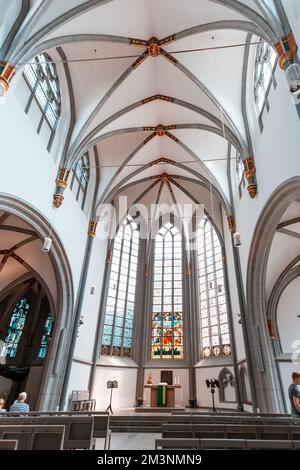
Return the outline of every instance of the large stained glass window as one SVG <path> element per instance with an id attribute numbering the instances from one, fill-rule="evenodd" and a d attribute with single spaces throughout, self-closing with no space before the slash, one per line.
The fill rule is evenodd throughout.
<path id="1" fill-rule="evenodd" d="M 46 356 L 49 339 L 51 335 L 53 323 L 53 319 L 51 314 L 50 312 L 46 320 L 43 330 L 43 334 L 41 342 L 38 357 L 43 360 Z"/>
<path id="2" fill-rule="evenodd" d="M 197 237 L 199 280 L 201 340 L 201 353 L 203 357 L 207 357 L 225 355 L 230 355 L 231 353 L 226 297 L 225 292 L 224 275 L 221 246 L 219 238 L 211 222 L 207 219 L 203 219 L 200 224 L 198 230 Z"/>
<path id="3" fill-rule="evenodd" d="M 176 227 L 169 223 L 161 228 L 156 237 L 155 242 L 154 277 L 153 302 L 151 359 L 183 359 L 183 326 L 182 313 L 183 309 L 182 286 L 182 236 Z"/>
<path id="4" fill-rule="evenodd" d="M 135 297 L 138 255 L 139 247 L 139 232 L 136 224 L 129 215 L 121 225 L 115 239 L 114 244 L 106 308 L 101 351 L 101 355 L 124 356 L 130 356 L 132 345 L 132 337 L 135 306 Z"/>
<path id="5" fill-rule="evenodd" d="M 22 297 L 17 303 L 14 307 L 10 323 L 5 339 L 4 344 L 4 349 L 2 355 L 13 358 L 16 357 L 19 345 L 23 330 L 30 307 L 28 301 L 27 297 Z"/>

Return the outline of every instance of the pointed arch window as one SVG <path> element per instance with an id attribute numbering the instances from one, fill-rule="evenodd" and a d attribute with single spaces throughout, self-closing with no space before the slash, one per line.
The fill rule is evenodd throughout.
<path id="1" fill-rule="evenodd" d="M 77 200 L 81 205 L 81 208 L 84 209 L 84 207 L 89 180 L 90 174 L 89 170 L 90 166 L 89 154 L 87 151 L 76 164 L 73 168 L 73 173 L 70 187 Z"/>
<path id="2" fill-rule="evenodd" d="M 52 331 L 53 323 L 53 319 L 51 313 L 49 313 L 49 314 L 44 325 L 42 338 L 39 351 L 38 356 L 40 359 L 44 359 L 46 356 L 48 344 Z"/>
<path id="3" fill-rule="evenodd" d="M 197 234 L 198 265 L 199 275 L 200 310 L 201 344 L 201 355 L 204 357 L 218 356 L 223 355 L 227 356 L 231 354 L 227 308 L 227 304 L 225 292 L 224 273 L 222 255 L 222 251 L 219 237 L 209 219 L 203 219 L 200 223 Z"/>
<path id="4" fill-rule="evenodd" d="M 29 64 L 26 64 L 24 68 L 24 77 L 32 92 L 32 96 L 28 107 L 28 104 L 26 110 L 28 112 L 33 96 L 38 104 L 51 129 L 54 131 L 56 129 L 61 113 L 61 102 L 60 89 L 57 71 L 54 63 L 50 56 L 46 53 L 41 53 L 32 59 Z"/>
<path id="5" fill-rule="evenodd" d="M 153 303 L 152 326 L 151 359 L 183 359 L 183 300 L 182 277 L 182 236 L 176 227 L 169 222 L 161 228 L 156 237 L 155 244 Z"/>
<path id="6" fill-rule="evenodd" d="M 255 65 L 254 86 L 254 94 L 256 110 L 259 117 L 263 110 L 269 90 L 277 58 L 275 51 L 271 45 L 265 42 L 263 42 L 257 46 L 256 53 Z"/>
<path id="7" fill-rule="evenodd" d="M 7 333 L 5 338 L 3 355 L 12 358 L 16 357 L 21 338 L 25 324 L 27 316 L 29 312 L 30 306 L 27 297 L 22 297 L 16 304 L 13 310 L 10 322 Z"/>
<path id="8" fill-rule="evenodd" d="M 132 345 L 132 338 L 135 307 L 135 299 L 137 268 L 139 245 L 139 234 L 137 225 L 129 215 L 121 225 L 115 238 L 113 252 L 110 277 L 106 305 L 101 354 L 115 356 L 130 356 Z"/>

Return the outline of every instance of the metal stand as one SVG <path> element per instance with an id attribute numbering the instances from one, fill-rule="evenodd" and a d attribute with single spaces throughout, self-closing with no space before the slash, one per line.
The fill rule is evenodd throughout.
<path id="1" fill-rule="evenodd" d="M 112 405 L 111 407 L 112 399 L 113 388 L 111 388 L 110 398 L 110 402 L 106 410 L 106 412 L 109 412 L 110 410 L 111 414 L 113 414 Z"/>
<path id="2" fill-rule="evenodd" d="M 211 388 L 212 400 L 212 408 L 213 412 L 216 412 L 217 411 L 215 407 L 215 403 L 214 399 L 215 389 L 213 388 Z"/>
<path id="3" fill-rule="evenodd" d="M 106 410 L 106 412 L 111 412 L 109 413 L 113 414 L 112 405 L 112 396 L 113 390 L 114 388 L 118 388 L 118 381 L 114 380 L 112 381 L 107 381 L 107 388 L 111 390 L 110 397 L 110 402 Z"/>

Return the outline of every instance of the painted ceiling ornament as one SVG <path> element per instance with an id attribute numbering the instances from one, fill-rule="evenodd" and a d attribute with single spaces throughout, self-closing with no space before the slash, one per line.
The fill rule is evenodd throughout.
<path id="1" fill-rule="evenodd" d="M 150 56 L 155 57 L 159 55 L 160 53 L 160 49 L 159 40 L 155 37 L 153 37 L 149 40 L 148 45 L 148 52 Z"/>
<path id="2" fill-rule="evenodd" d="M 165 184 L 169 182 L 170 177 L 167 173 L 163 173 L 161 176 L 161 181 Z"/>
<path id="3" fill-rule="evenodd" d="M 164 126 L 162 125 L 158 125 L 156 129 L 156 134 L 159 138 L 160 137 L 164 136 L 166 132 Z"/>

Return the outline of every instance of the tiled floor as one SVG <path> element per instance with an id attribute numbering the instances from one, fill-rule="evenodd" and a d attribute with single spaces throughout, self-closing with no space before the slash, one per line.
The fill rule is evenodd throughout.
<path id="1" fill-rule="evenodd" d="M 111 439 L 111 450 L 154 450 L 155 446 L 155 439 L 161 438 L 161 433 L 113 433 Z M 103 449 L 103 445 L 104 443 L 102 439 L 97 439 L 96 449 L 99 450 Z"/>

